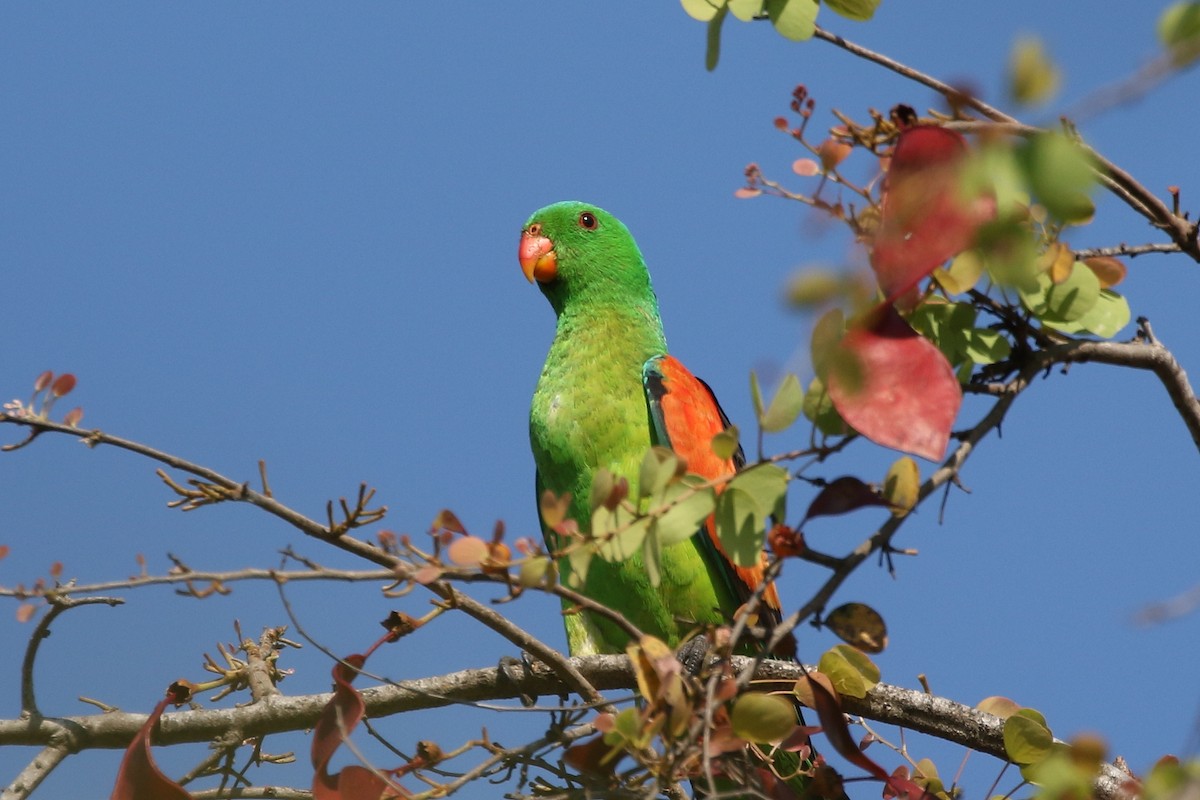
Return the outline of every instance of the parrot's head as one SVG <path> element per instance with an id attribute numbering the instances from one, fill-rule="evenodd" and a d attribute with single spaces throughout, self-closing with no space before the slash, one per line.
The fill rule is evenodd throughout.
<path id="1" fill-rule="evenodd" d="M 519 258 L 523 272 L 530 282 L 536 282 L 558 311 L 571 299 L 603 295 L 652 295 L 649 277 L 642 255 L 627 228 L 617 218 L 596 206 L 576 201 L 564 201 L 542 208 L 529 217 L 522 230 L 519 249 Z"/>

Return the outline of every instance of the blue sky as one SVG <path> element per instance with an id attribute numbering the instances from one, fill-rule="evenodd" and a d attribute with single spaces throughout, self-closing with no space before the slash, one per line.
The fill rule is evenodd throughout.
<path id="1" fill-rule="evenodd" d="M 282 4 L 5 4 L 0 10 L 0 258 L 7 281 L 0 395 L 23 398 L 42 369 L 75 372 L 80 384 L 61 410 L 83 404 L 85 427 L 102 427 L 250 481 L 265 458 L 277 497 L 312 516 L 366 480 L 391 509 L 385 528 L 419 535 L 443 506 L 483 534 L 501 517 L 513 536 L 536 532 L 527 405 L 554 328 L 552 311 L 516 265 L 518 229 L 531 211 L 557 199 L 585 199 L 613 211 L 633 230 L 651 268 L 673 351 L 715 388 L 731 418 L 749 426 L 748 370 L 805 369 L 809 320 L 782 307 L 780 288 L 803 263 L 848 264 L 857 257 L 844 233 L 814 225 L 801 206 L 767 198 L 734 200 L 747 161 L 801 189 L 789 167 L 799 148 L 771 126 L 798 82 L 809 85 L 824 127 L 834 106 L 862 118 L 867 107 L 937 105 L 932 94 L 822 43 L 789 44 L 764 25 L 727 24 L 719 70 L 703 71 L 704 29 L 673 3 L 435 5 L 431 3 Z M 1135 611 L 1195 584 L 1195 447 L 1151 376 L 1084 364 L 1035 387 L 972 459 L 940 525 L 932 506 L 907 525 L 897 544 L 921 551 L 891 576 L 863 567 L 836 598 L 871 603 L 889 620 L 892 646 L 878 658 L 886 680 L 912 687 L 923 672 L 936 692 L 970 704 L 995 693 L 1041 709 L 1058 735 L 1099 729 L 1136 770 L 1183 748 L 1196 724 L 1196 616 L 1151 629 L 1131 624 Z M 275 564 L 287 544 L 328 565 L 350 564 L 254 509 L 235 505 L 179 514 L 145 459 L 50 436 L 0 462 L 0 539 L 12 552 L 0 565 L 0 584 L 32 583 L 55 560 L 82 583 L 134 574 L 138 552 L 161 573 L 171 552 L 199 570 Z M 887 1 L 870 25 L 822 15 L 830 29 L 1001 102 L 1007 47 L 1019 33 L 1038 32 L 1067 73 L 1058 103 L 1025 118 L 1043 123 L 1090 92 L 1131 73 L 1156 53 L 1152 24 L 1165 3 L 1042 4 Z M 131 710 L 147 710 L 175 677 L 201 678 L 201 654 L 232 638 L 235 618 L 247 632 L 287 622 L 273 588 L 238 585 L 231 596 L 197 603 L 163 589 L 131 592 L 123 608 L 84 608 L 64 615 L 43 647 L 36 677 L 45 714 L 83 714 L 82 694 Z M 1087 140 L 1158 192 L 1177 183 L 1188 206 L 1200 181 L 1195 149 L 1197 74 L 1193 69 L 1146 97 L 1081 125 Z M 1200 358 L 1193 306 L 1194 264 L 1178 256 L 1133 260 L 1123 292 L 1194 375 Z M 493 664 L 513 647 L 465 622 L 449 620 L 381 654 L 373 667 L 396 679 Z M 366 585 L 288 589 L 307 630 L 337 652 L 365 648 L 393 603 Z M 483 725 L 503 731 L 515 717 L 464 710 L 389 720 L 384 730 L 402 746 L 432 737 L 448 748 Z M 77 755 L 44 785 L 44 796 L 107 795 L 115 753 Z M 1095 224 L 1071 240 L 1081 246 L 1161 241 L 1129 211 L 1104 198 Z M 31 626 L 15 623 L 13 602 L 0 618 L 0 717 L 17 714 L 19 658 Z M 810 540 L 831 552 L 852 547 L 882 520 L 867 512 L 810 526 Z M 533 599 L 503 608 L 549 642 L 564 644 L 555 603 Z M 879 479 L 894 455 L 862 443 L 829 471 Z M 295 694 L 328 688 L 328 663 L 306 652 L 282 688 Z M 796 568 L 782 589 L 797 604 L 821 574 Z M 0 749 L 0 775 L 7 784 L 33 751 Z M 204 755 L 202 746 L 162 758 L 179 775 Z M 959 751 L 921 743 L 946 773 L 958 767 Z M 801 651 L 814 659 L 834 637 L 804 630 Z M 800 430 L 768 441 L 783 450 L 808 434 Z M 977 418 L 981 407 L 968 403 L 959 425 Z M 400 606 L 418 613 L 425 599 L 413 596 Z"/>

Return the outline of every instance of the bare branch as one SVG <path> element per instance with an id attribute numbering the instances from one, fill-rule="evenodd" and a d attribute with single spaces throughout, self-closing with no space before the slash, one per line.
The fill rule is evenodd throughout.
<path id="1" fill-rule="evenodd" d="M 39 621 L 30 637 L 22 664 L 21 673 L 21 717 L 31 719 L 40 716 L 37 706 L 33 675 L 36 657 L 41 641 L 50 635 L 50 625 L 62 613 L 74 607 L 92 604 L 105 604 L 112 606 L 122 604 L 125 600 L 108 597 L 94 597 L 74 598 L 51 596 L 49 600 L 51 604 L 50 610 Z"/>
<path id="2" fill-rule="evenodd" d="M 0 800 L 26 800 L 41 783 L 72 751 L 60 742 L 45 747 L 26 765 L 9 786 L 0 791 Z"/>

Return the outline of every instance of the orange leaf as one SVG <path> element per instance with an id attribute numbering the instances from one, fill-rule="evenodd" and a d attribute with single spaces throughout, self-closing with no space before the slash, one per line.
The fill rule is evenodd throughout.
<path id="1" fill-rule="evenodd" d="M 1100 281 L 1102 288 L 1110 288 L 1124 280 L 1127 270 L 1124 264 L 1119 259 L 1103 256 L 1084 259 L 1083 263 L 1094 272 Z"/>

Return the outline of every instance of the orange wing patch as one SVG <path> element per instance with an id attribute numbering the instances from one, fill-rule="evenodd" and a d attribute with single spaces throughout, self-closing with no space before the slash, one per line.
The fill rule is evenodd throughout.
<path id="1" fill-rule="evenodd" d="M 720 458 L 712 451 L 711 439 L 726 428 L 728 423 L 711 389 L 672 356 L 665 356 L 657 360 L 657 368 L 662 380 L 661 394 L 656 393 L 662 412 L 662 424 L 671 448 L 688 463 L 688 471 L 710 480 L 734 474 L 738 468 L 734 461 Z M 753 593 L 762 583 L 767 561 L 766 553 L 761 554 L 759 565 L 752 567 L 735 566 L 728 558 L 716 535 L 714 519 L 710 516 L 706 524 L 706 529 L 717 550 L 741 581 Z M 765 604 L 777 614 L 781 607 L 776 587 L 772 584 L 762 593 Z"/>

